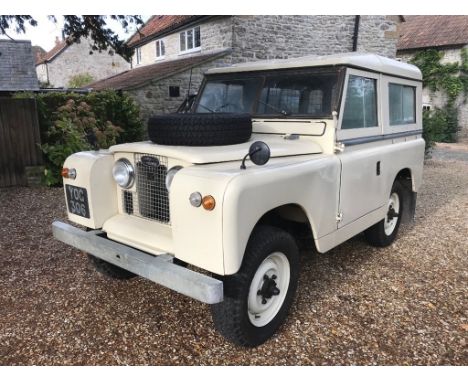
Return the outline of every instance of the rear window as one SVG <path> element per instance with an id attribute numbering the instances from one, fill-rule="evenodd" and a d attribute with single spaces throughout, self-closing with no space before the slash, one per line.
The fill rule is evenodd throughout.
<path id="1" fill-rule="evenodd" d="M 416 87 L 390 83 L 389 86 L 389 111 L 390 125 L 398 125 L 411 124 L 416 122 L 415 115 L 415 101 Z"/>

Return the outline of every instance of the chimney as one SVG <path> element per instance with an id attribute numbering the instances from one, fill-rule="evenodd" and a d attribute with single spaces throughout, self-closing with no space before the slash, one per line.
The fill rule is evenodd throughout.
<path id="1" fill-rule="evenodd" d="M 57 46 L 60 42 L 60 40 L 58 36 L 56 36 L 55 39 L 55 43 Z"/>

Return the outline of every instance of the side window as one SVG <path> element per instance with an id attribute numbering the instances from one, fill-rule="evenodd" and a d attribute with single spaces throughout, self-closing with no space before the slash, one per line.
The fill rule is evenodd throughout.
<path id="1" fill-rule="evenodd" d="M 165 45 L 163 40 L 157 40 L 156 43 L 156 58 L 163 58 L 165 55 Z"/>
<path id="2" fill-rule="evenodd" d="M 348 84 L 342 123 L 342 129 L 365 128 L 378 126 L 377 109 L 377 80 L 375 79 L 353 75 L 349 75 Z"/>
<path id="3" fill-rule="evenodd" d="M 136 56 L 136 63 L 137 65 L 141 63 L 141 58 L 142 60 L 141 53 L 141 48 L 136 48 L 135 52 Z"/>
<path id="4" fill-rule="evenodd" d="M 400 85 L 391 83 L 389 86 L 389 107 L 390 125 L 398 125 L 411 124 L 416 122 L 415 115 L 415 98 L 416 88 L 412 86 Z"/>

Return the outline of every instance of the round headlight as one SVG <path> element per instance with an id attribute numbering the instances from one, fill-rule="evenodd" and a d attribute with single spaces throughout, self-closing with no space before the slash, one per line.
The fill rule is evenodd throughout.
<path id="1" fill-rule="evenodd" d="M 116 183 L 123 188 L 129 188 L 133 185 L 134 181 L 134 169 L 130 162 L 126 159 L 119 159 L 113 166 L 112 174 Z"/>
<path id="2" fill-rule="evenodd" d="M 170 190 L 171 184 L 175 175 L 178 171 L 182 169 L 182 167 L 180 166 L 174 166 L 168 171 L 166 176 L 165 183 L 166 187 L 168 191 Z"/>

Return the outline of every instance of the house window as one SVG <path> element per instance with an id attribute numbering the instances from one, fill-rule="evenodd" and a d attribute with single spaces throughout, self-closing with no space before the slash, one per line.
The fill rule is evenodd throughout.
<path id="1" fill-rule="evenodd" d="M 164 58 L 165 54 L 165 45 L 163 40 L 157 40 L 156 43 L 156 58 Z"/>
<path id="2" fill-rule="evenodd" d="M 415 87 L 396 84 L 389 84 L 389 105 L 390 125 L 398 125 L 411 124 L 416 122 L 415 117 L 415 97 L 416 89 Z"/>
<path id="3" fill-rule="evenodd" d="M 377 113 L 377 81 L 374 79 L 353 75 L 349 75 L 348 84 L 342 123 L 342 129 L 365 128 L 374 127 L 378 126 Z"/>
<path id="4" fill-rule="evenodd" d="M 183 53 L 192 51 L 196 51 L 200 50 L 201 45 L 200 30 L 200 26 L 198 26 L 188 30 L 186 30 L 180 33 L 180 52 Z"/>
<path id="5" fill-rule="evenodd" d="M 141 48 L 136 48 L 136 53 L 135 51 L 136 57 L 136 63 L 137 65 L 141 63 Z"/>

